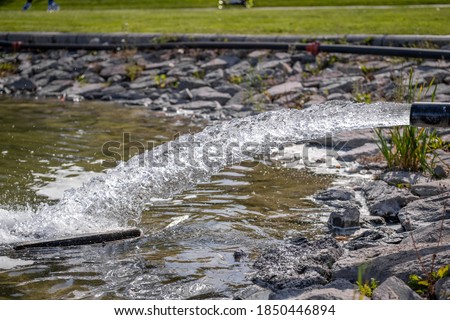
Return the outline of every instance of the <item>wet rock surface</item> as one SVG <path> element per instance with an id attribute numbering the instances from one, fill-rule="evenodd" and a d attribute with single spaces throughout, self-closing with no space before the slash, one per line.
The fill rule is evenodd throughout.
<path id="1" fill-rule="evenodd" d="M 308 241 L 306 238 L 298 239 L 294 242 L 272 247 L 267 250 L 255 261 L 254 266 L 256 273 L 253 277 L 253 281 L 257 284 L 271 289 L 277 291 L 288 288 L 303 288 L 319 284 L 327 284 L 331 278 L 330 268 L 343 252 L 342 248 L 338 244 L 333 238 L 329 237 L 316 241 Z"/>
<path id="2" fill-rule="evenodd" d="M 448 194 L 442 186 L 446 184 L 447 180 L 424 182 L 425 176 L 414 173 L 392 172 L 383 175 L 383 180 L 361 180 L 349 190 L 349 186 L 339 188 L 332 187 L 315 195 L 316 200 L 330 207 L 329 223 L 335 219 L 349 219 L 356 224 L 346 229 L 346 236 L 342 236 L 340 230 L 331 227 L 330 232 L 338 241 L 333 242 L 333 255 L 319 244 L 319 249 L 315 247 L 320 241 L 305 241 L 298 246 L 285 245 L 265 250 L 255 265 L 257 271 L 254 282 L 261 286 L 272 290 L 271 299 L 361 299 L 356 282 L 362 273 L 364 283 L 374 279 L 380 284 L 373 294 L 372 299 L 423 299 L 408 286 L 409 276 L 414 275 L 425 277 L 424 271 L 436 270 L 450 263 L 450 217 L 445 210 L 449 204 Z M 411 194 L 415 182 L 420 186 L 424 184 L 438 185 L 440 194 L 435 196 L 433 192 L 422 193 L 422 198 Z M 397 210 L 398 219 L 393 221 L 388 214 L 387 219 L 377 215 L 378 211 L 371 212 L 369 203 L 376 208 L 390 205 Z M 436 299 L 448 299 L 448 283 L 444 278 L 436 284 Z M 321 251 L 327 258 L 328 264 L 318 264 L 314 254 L 308 256 L 308 252 Z M 391 182 L 407 182 L 412 184 L 409 188 L 397 187 L 388 184 L 385 180 Z M 403 220 L 406 216 L 415 229 L 406 228 Z M 402 209 L 398 199 L 408 199 L 408 202 Z M 359 210 L 358 220 L 353 214 L 352 209 Z M 379 188 L 388 189 L 383 193 L 374 192 Z M 342 209 L 337 216 L 337 207 Z M 330 241 L 330 236 L 325 236 L 326 241 Z M 398 201 L 391 201 L 394 195 Z M 357 194 L 363 195 L 362 200 Z"/>

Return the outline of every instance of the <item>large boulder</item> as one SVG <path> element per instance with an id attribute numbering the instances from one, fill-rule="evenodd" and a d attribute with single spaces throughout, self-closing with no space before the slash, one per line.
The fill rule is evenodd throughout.
<path id="1" fill-rule="evenodd" d="M 323 286 L 314 286 L 299 290 L 291 289 L 284 290 L 277 293 L 272 294 L 270 297 L 271 300 L 280 300 L 284 299 L 295 300 L 344 300 L 367 299 L 365 296 L 361 297 L 357 286 L 346 280 L 342 279 L 338 279 Z"/>
<path id="2" fill-rule="evenodd" d="M 333 211 L 330 215 L 328 221 L 328 225 L 337 233 L 346 233 L 360 228 L 360 210 L 356 207 L 348 207 L 338 211 Z"/>
<path id="3" fill-rule="evenodd" d="M 365 248 L 358 250 L 348 251 L 334 264 L 332 269 L 334 279 L 343 278 L 354 282 L 358 277 L 361 268 L 364 268 L 364 277 L 367 279 L 373 278 L 381 282 L 394 275 L 406 283 L 409 279 L 409 276 L 414 274 L 419 275 L 423 275 L 423 270 L 430 270 L 450 263 L 450 221 L 446 220 L 443 222 L 435 222 L 423 228 L 415 230 L 399 244 L 395 245 L 382 244 L 372 248 Z"/>
<path id="4" fill-rule="evenodd" d="M 427 197 L 434 196 L 444 193 L 449 190 L 450 184 L 450 179 L 447 179 L 443 180 L 438 180 L 427 182 L 419 183 L 411 186 L 411 192 L 416 195 L 423 198 Z"/>
<path id="5" fill-rule="evenodd" d="M 379 286 L 373 291 L 372 298 L 374 300 L 421 300 L 422 298 L 401 280 L 393 275 L 386 280 Z"/>
<path id="6" fill-rule="evenodd" d="M 256 272 L 253 278 L 254 283 L 271 289 L 277 291 L 289 288 L 303 288 L 315 285 L 324 285 L 328 283 L 330 278 L 330 269 L 334 262 L 342 255 L 343 251 L 341 247 L 334 238 L 329 237 L 315 241 L 309 241 L 303 238 L 291 243 L 286 243 L 266 249 L 254 263 L 254 268 Z"/>
<path id="7" fill-rule="evenodd" d="M 407 231 L 415 229 L 419 226 L 427 225 L 428 223 L 438 221 L 444 219 L 450 219 L 450 191 L 439 195 L 418 200 L 410 203 L 399 211 L 398 217 L 403 228 Z"/>
<path id="8" fill-rule="evenodd" d="M 368 208 L 371 215 L 380 216 L 388 220 L 397 221 L 397 216 L 400 210 L 410 202 L 419 199 L 418 197 L 412 194 L 408 188 L 398 188 L 395 186 L 390 185 L 383 181 L 378 180 L 370 182 L 363 186 L 362 190 L 367 201 Z"/>

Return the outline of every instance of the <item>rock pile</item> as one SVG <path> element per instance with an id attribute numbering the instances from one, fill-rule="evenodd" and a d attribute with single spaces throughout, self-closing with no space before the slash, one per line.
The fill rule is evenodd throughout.
<path id="1" fill-rule="evenodd" d="M 115 52 L 100 51 L 96 52 L 59 50 L 35 53 L 3 53 L 0 57 L 0 93 L 18 96 L 56 97 L 67 100 L 80 101 L 84 99 L 110 101 L 147 106 L 151 110 L 163 111 L 169 114 L 178 113 L 215 120 L 246 116 L 261 111 L 285 107 L 304 107 L 329 100 L 342 99 L 359 101 L 402 100 L 406 92 L 402 88 L 409 80 L 410 70 L 413 70 L 413 82 L 419 85 L 427 85 L 432 81 L 437 85 L 435 95 L 436 101 L 450 101 L 450 62 L 343 54 L 320 54 L 316 57 L 304 52 L 281 52 L 265 50 L 250 51 L 246 50 L 177 50 L 143 51 L 130 50 Z M 424 99 L 429 99 L 433 93 L 431 89 Z"/>

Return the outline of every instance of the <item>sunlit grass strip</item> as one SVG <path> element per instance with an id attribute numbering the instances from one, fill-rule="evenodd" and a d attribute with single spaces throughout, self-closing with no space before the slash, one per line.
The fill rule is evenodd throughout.
<path id="1" fill-rule="evenodd" d="M 325 9 L 305 11 L 285 10 L 272 11 L 268 10 L 213 10 L 209 12 L 182 10 L 100 10 L 87 11 L 81 10 L 62 11 L 50 14 L 44 11 L 32 11 L 24 13 L 17 11 L 3 11 L 1 14 L 0 31 L 28 31 L 67 32 L 106 32 L 185 33 L 254 34 L 353 34 L 361 33 L 380 34 L 428 34 L 445 35 L 450 33 L 450 28 L 448 22 L 450 15 L 450 8 L 443 8 L 439 10 L 432 8 L 405 8 L 388 10 L 374 9 L 369 10 L 355 9 Z"/>
<path id="2" fill-rule="evenodd" d="M 66 1 L 61 0 L 60 4 L 63 10 L 99 10 L 122 9 L 143 9 L 145 10 L 163 8 L 214 8 L 218 5 L 216 0 L 130 0 L 125 1 L 121 0 L 88 0 Z M 449 4 L 450 0 L 355 0 L 260 0 L 254 0 L 256 7 L 279 6 L 337 6 L 360 5 L 403 5 L 426 4 Z M 20 10 L 26 0 L 17 0 L 15 1 L 0 1 L 0 10 L 4 9 L 11 10 Z M 47 0 L 33 0 L 33 10 L 41 10 L 46 8 Z"/>

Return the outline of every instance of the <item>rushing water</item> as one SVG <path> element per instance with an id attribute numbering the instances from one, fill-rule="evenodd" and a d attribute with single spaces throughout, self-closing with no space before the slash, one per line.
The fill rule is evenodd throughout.
<path id="1" fill-rule="evenodd" d="M 0 266 L 15 266 L 12 271 L 0 273 L 1 296 L 12 298 L 46 298 L 50 297 L 75 298 L 205 298 L 227 296 L 249 284 L 246 275 L 249 271 L 245 258 L 241 262 L 232 253 L 242 250 L 252 256 L 261 246 L 299 232 L 309 233 L 321 219 L 320 211 L 307 197 L 330 183 L 330 177 L 313 175 L 303 171 L 265 166 L 251 159 L 263 159 L 283 144 L 316 138 L 346 130 L 407 124 L 409 120 L 409 108 L 405 105 L 379 104 L 366 105 L 337 102 L 303 110 L 285 110 L 266 113 L 250 118 L 236 120 L 209 127 L 200 132 L 182 135 L 175 140 L 157 147 L 102 173 L 95 173 L 123 154 L 123 148 L 114 143 L 106 145 L 106 153 L 101 154 L 99 146 L 108 141 L 121 141 L 123 132 L 132 132 L 133 136 L 154 141 L 169 140 L 178 132 L 198 132 L 202 124 L 193 125 L 185 119 L 156 118 L 141 108 L 125 109 L 107 105 L 90 106 L 57 104 L 53 106 L 7 105 L 2 107 L 0 127 L 3 137 L 0 146 L 2 200 L 0 210 L 0 240 L 5 243 L 107 230 L 137 225 L 145 231 L 146 237 L 138 241 L 84 248 L 46 250 L 19 254 L 12 252 L 0 258 Z"/>

